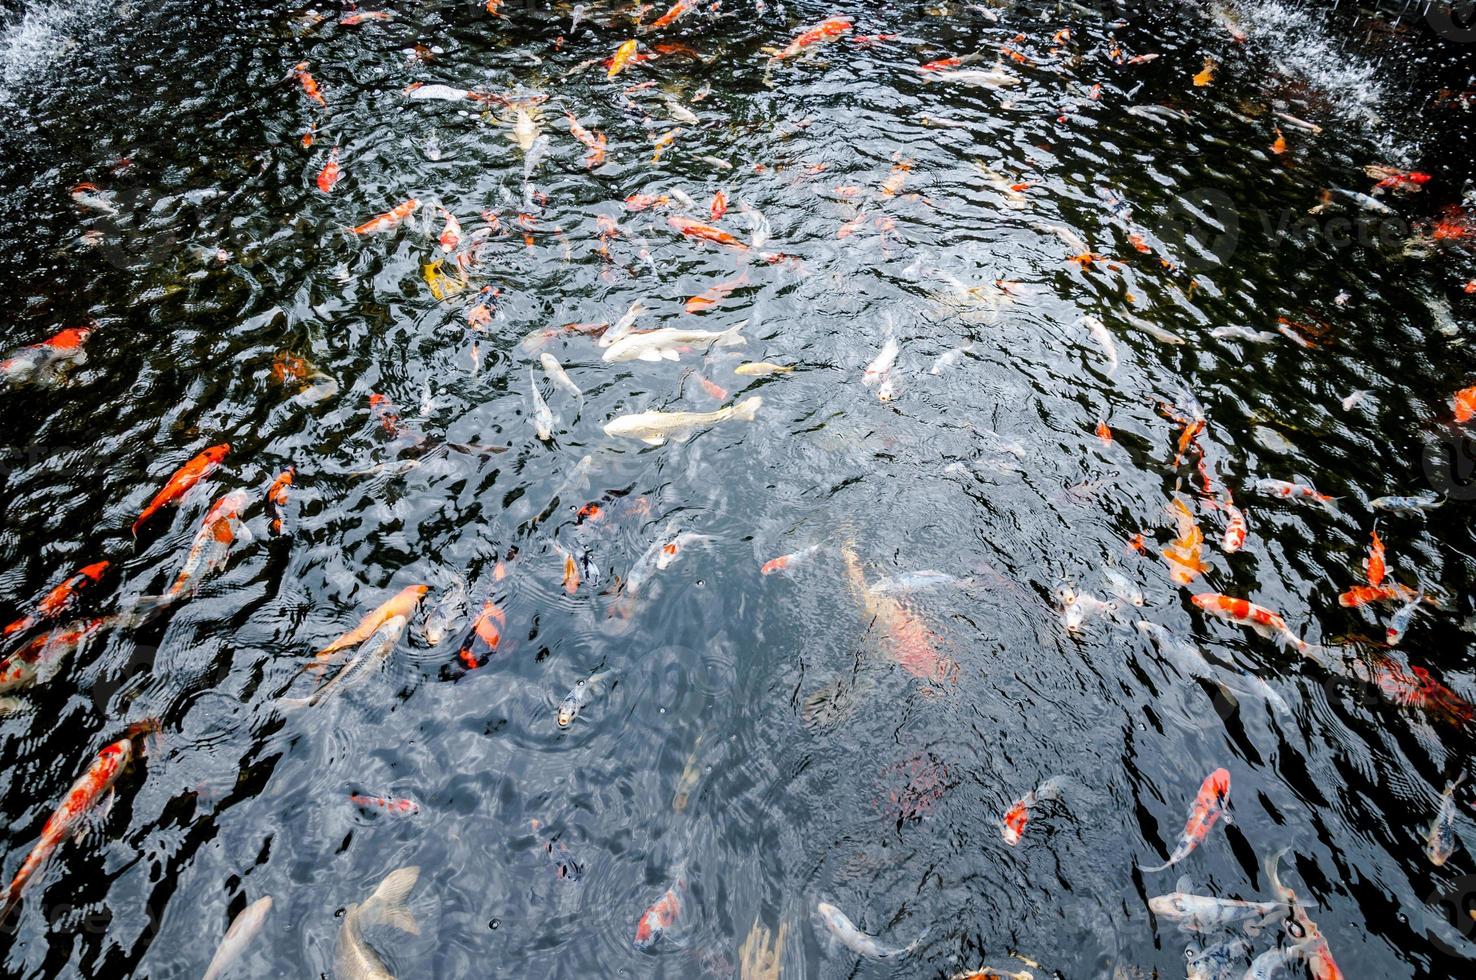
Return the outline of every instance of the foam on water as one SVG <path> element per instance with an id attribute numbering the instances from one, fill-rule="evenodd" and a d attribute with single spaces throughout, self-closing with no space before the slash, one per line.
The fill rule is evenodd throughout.
<path id="1" fill-rule="evenodd" d="M 75 46 L 75 41 L 68 33 L 81 20 L 82 8 L 58 3 L 41 3 L 30 6 L 18 15 L 7 19 L 0 26 L 0 102 L 8 101 L 24 83 Z"/>

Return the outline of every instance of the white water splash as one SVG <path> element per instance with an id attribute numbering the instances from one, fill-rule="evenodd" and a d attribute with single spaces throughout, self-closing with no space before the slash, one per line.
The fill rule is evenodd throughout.
<path id="1" fill-rule="evenodd" d="M 8 102 L 16 90 L 45 70 L 48 65 L 72 51 L 78 44 L 69 33 L 81 22 L 84 8 L 56 3 L 39 3 L 29 7 L 18 15 L 0 22 L 0 102 Z"/>

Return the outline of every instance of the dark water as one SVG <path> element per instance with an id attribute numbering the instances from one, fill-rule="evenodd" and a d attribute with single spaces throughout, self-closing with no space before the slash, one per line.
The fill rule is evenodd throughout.
<path id="1" fill-rule="evenodd" d="M 1439 108 L 1319 33 L 1321 20 L 1272 4 L 1219 19 L 1188 5 L 1117 22 L 1085 10 L 902 11 L 724 3 L 640 40 L 688 45 L 608 79 L 598 64 L 635 32 L 626 5 L 593 3 L 574 32 L 569 9 L 416 3 L 390 23 L 313 23 L 289 6 L 163 3 L 19 9 L 8 22 L 0 117 L 5 350 L 92 321 L 86 363 L 48 384 L 7 385 L 1 594 L 17 615 L 82 564 L 114 563 L 73 615 L 123 614 L 170 583 L 210 502 L 234 487 L 250 490 L 253 543 L 235 545 L 227 569 L 157 616 L 117 619 L 0 725 L 8 880 L 71 782 L 132 722 L 157 717 L 163 739 L 120 779 L 117 805 L 83 842 L 62 844 L 7 926 L 7 976 L 199 976 L 233 915 L 265 894 L 276 904 L 238 975 L 329 975 L 341 912 L 395 867 L 418 864 L 417 936 L 369 932 L 397 976 L 735 976 L 750 928 L 785 929 L 783 976 L 944 976 L 983 964 L 1068 977 L 1181 975 L 1191 941 L 1145 905 L 1186 874 L 1197 894 L 1269 900 L 1261 858 L 1289 846 L 1285 870 L 1349 976 L 1445 977 L 1469 970 L 1473 858 L 1463 845 L 1441 869 L 1423 851 L 1442 791 L 1470 756 L 1471 733 L 1192 607 L 1190 593 L 1218 590 L 1281 610 L 1295 633 L 1351 659 L 1378 656 L 1383 626 L 1336 602 L 1362 576 L 1375 496 L 1447 489 L 1452 500 L 1429 518 L 1381 518 L 1393 578 L 1442 599 L 1392 655 L 1473 698 L 1470 499 L 1448 398 L 1469 382 L 1472 259 L 1459 242 L 1417 244 L 1466 176 L 1442 164 L 1425 190 L 1375 214 L 1343 201 L 1310 216 L 1325 187 L 1369 191 L 1366 163 L 1414 169 L 1460 106 Z M 747 318 L 747 347 L 606 365 L 593 338 L 565 332 L 547 344 L 583 390 L 582 403 L 536 375 L 560 423 L 548 444 L 530 426 L 528 334 L 561 324 L 612 322 L 640 298 L 643 327 L 730 328 Z M 417 582 L 433 588 L 385 670 L 321 708 L 285 715 L 275 700 L 312 690 L 300 667 L 392 593 Z M 961 581 L 899 598 L 947 670 L 909 669 L 841 557 L 850 542 L 869 581 L 932 568 Z M 730 421 L 655 449 L 601 431 L 624 411 L 717 409 L 705 382 L 764 402 L 753 425 Z M 627 196 L 729 198 L 720 226 L 747 240 L 752 210 L 766 216 L 777 262 L 677 236 L 660 208 L 630 213 Z M 1178 431 L 1159 404 L 1203 411 L 1202 455 L 1250 518 L 1246 550 L 1230 556 L 1192 463 L 1173 467 Z M 503 643 L 473 671 L 457 656 L 468 622 L 431 646 L 422 620 L 460 577 L 474 613 L 490 595 L 506 610 Z M 1143 874 L 1172 850 L 1199 781 L 1220 765 L 1233 774 L 1232 817 L 1174 870 Z M 465 291 L 437 302 L 423 277 L 443 223 L 430 201 L 456 214 L 468 239 L 491 227 Z M 547 144 L 529 173 L 503 106 L 406 99 L 414 81 L 530 98 Z M 1001 90 L 924 82 L 919 63 L 1010 44 L 1023 85 Z M 831 946 L 810 913 L 822 899 L 896 946 L 932 930 L 912 957 L 875 965 Z M 132 540 L 128 525 L 176 467 L 220 441 L 233 447 L 221 469 Z M 1142 588 L 1146 601 L 1067 634 L 1055 594 L 1066 584 L 1108 599 L 1105 566 Z M 1207 572 L 1185 590 L 1166 575 L 1175 485 L 1205 532 Z M 1147 642 L 1139 617 L 1200 646 L 1230 685 L 1260 676 L 1291 708 L 1233 693 Z M 838 11 L 875 44 L 844 38 L 767 71 L 765 50 Z M 639 915 L 678 877 L 686 883 L 679 928 L 647 952 L 630 941 Z M 997 823 L 1009 804 L 1052 775 L 1069 777 L 1061 799 L 1038 807 L 1019 847 L 1003 844 Z M 680 530 L 712 536 L 629 596 L 624 584 L 642 555 Z M 272 374 L 281 353 L 303 358 L 337 383 L 336 396 L 310 404 Z M 1257 478 L 1299 479 L 1340 498 L 1331 510 L 1256 496 Z M 900 347 L 890 401 L 860 382 L 891 324 Z M 288 464 L 298 472 L 282 537 L 269 533 L 265 487 Z M 421 212 L 392 234 L 356 238 L 342 232 L 414 196 Z M 607 682 L 566 732 L 554 710 L 572 684 L 598 671 Z M 589 172 L 564 111 L 609 137 L 609 162 Z M 686 298 L 746 273 L 747 281 L 711 313 L 684 314 Z M 365 814 L 348 793 L 414 798 L 418 814 Z M 1209 333 L 1227 325 L 1272 332 L 1281 316 L 1306 328 L 1261 344 Z M 822 549 L 790 575 L 760 575 L 765 560 L 817 544 Z M 87 181 L 111 197 L 116 216 L 77 206 L 68 190 Z M 492 322 L 474 330 L 466 317 L 484 285 L 499 291 Z M 1121 363 L 1113 373 L 1082 315 L 1104 320 Z M 313 182 L 335 144 L 345 176 L 330 196 Z M 1286 153 L 1271 153 L 1279 109 L 1323 127 L 1319 135 L 1282 121 Z M 327 100 L 319 110 L 290 75 L 304 59 Z M 772 378 L 735 375 L 743 358 L 795 366 Z M 583 582 L 567 594 L 561 547 L 583 565 Z M 370 408 L 371 393 L 393 401 L 397 435 Z M 1461 788 L 1457 835 L 1470 833 L 1470 788 Z M 958 364 L 930 374 L 936 356 L 966 343 Z M 666 97 L 698 113 L 697 124 L 672 121 Z M 652 139 L 683 129 L 655 164 Z M 602 256 L 599 216 L 619 223 Z"/>

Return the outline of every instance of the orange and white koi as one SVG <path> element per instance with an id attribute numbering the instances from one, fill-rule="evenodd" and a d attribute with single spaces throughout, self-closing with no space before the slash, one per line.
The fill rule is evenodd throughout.
<path id="1" fill-rule="evenodd" d="M 61 662 L 78 650 L 95 632 L 111 621 L 104 618 L 96 618 L 38 635 L 19 650 L 0 662 L 0 693 L 6 693 L 48 680 L 54 675 Z"/>
<path id="2" fill-rule="evenodd" d="M 237 489 L 223 496 L 213 504 L 192 541 L 184 565 L 161 600 L 166 601 L 177 597 L 209 575 L 222 569 L 228 560 L 230 549 L 238 538 L 248 542 L 252 536 L 240 518 L 240 512 L 248 505 L 250 497 L 246 490 Z"/>
<path id="3" fill-rule="evenodd" d="M 1176 864 L 1191 853 L 1207 836 L 1221 816 L 1229 823 L 1229 815 L 1224 812 L 1230 793 L 1231 776 L 1227 769 L 1221 768 L 1211 773 L 1203 782 L 1194 802 L 1180 840 L 1173 853 L 1165 864 L 1155 867 L 1140 866 L 1140 870 L 1146 872 L 1162 871 Z"/>
<path id="4" fill-rule="evenodd" d="M 178 502 L 187 492 L 216 468 L 229 452 L 229 444 L 224 443 L 207 448 L 177 470 L 143 510 L 132 526 L 132 532 L 135 537 L 140 527 L 164 506 Z"/>
<path id="5" fill-rule="evenodd" d="M 348 229 L 353 234 L 358 235 L 375 234 L 391 230 L 396 227 L 412 214 L 419 207 L 420 203 L 417 199 L 411 198 L 392 209 L 358 226 Z"/>
<path id="6" fill-rule="evenodd" d="M 73 604 L 79 591 L 91 583 L 99 582 L 111 564 L 107 561 L 101 561 L 83 567 L 47 592 L 37 604 L 33 612 L 5 626 L 2 635 L 7 636 L 30 628 L 42 622 L 56 618 Z"/>
<path id="7" fill-rule="evenodd" d="M 749 280 L 746 271 L 737 278 L 729 281 L 715 284 L 702 292 L 689 298 L 686 302 L 684 309 L 689 315 L 704 312 L 719 304 L 737 289 L 747 284 Z"/>
<path id="8" fill-rule="evenodd" d="M 1248 523 L 1243 512 L 1233 504 L 1227 492 L 1226 500 L 1217 506 L 1226 514 L 1226 524 L 1222 540 L 1222 550 L 1228 554 L 1238 553 L 1243 547 L 1248 536 Z"/>
<path id="9" fill-rule="evenodd" d="M 664 14 L 651 24 L 651 29 L 659 29 L 668 26 L 684 15 L 691 7 L 691 0 L 678 0 L 675 4 Z"/>
<path id="10" fill-rule="evenodd" d="M 356 26 L 368 22 L 384 22 L 392 20 L 395 16 L 393 12 L 387 11 L 355 11 L 341 17 L 338 23 L 343 26 Z"/>
<path id="11" fill-rule="evenodd" d="M 1373 603 L 1381 602 L 1406 601 L 1417 595 L 1413 589 L 1398 583 L 1391 583 L 1386 585 L 1372 586 L 1368 585 L 1354 586 L 1339 596 L 1339 605 L 1347 608 L 1357 608 Z"/>
<path id="12" fill-rule="evenodd" d="M 1365 174 L 1377 180 L 1371 192 L 1376 195 L 1384 190 L 1393 190 L 1400 193 L 1412 193 L 1420 190 L 1433 179 L 1431 174 L 1420 172 L 1402 172 L 1392 168 L 1376 165 L 1365 166 Z"/>
<path id="13" fill-rule="evenodd" d="M 444 218 L 444 226 L 437 239 L 441 248 L 448 253 L 455 251 L 462 241 L 462 229 L 455 216 L 444 207 L 437 207 Z"/>
<path id="14" fill-rule="evenodd" d="M 341 179 L 341 169 L 338 161 L 340 152 L 339 147 L 334 147 L 316 179 L 316 184 L 321 193 L 330 194 Z"/>
<path id="15" fill-rule="evenodd" d="M 849 17 L 832 17 L 800 32 L 787 46 L 772 57 L 771 63 L 797 56 L 807 48 L 815 44 L 833 40 L 851 31 L 853 27 L 853 20 Z"/>
<path id="16" fill-rule="evenodd" d="M 485 661 L 477 656 L 479 643 L 482 651 L 493 653 L 497 652 L 502 636 L 502 632 L 506 627 L 506 613 L 494 599 L 488 598 L 473 623 L 472 629 L 459 652 L 458 657 L 468 670 L 478 669 Z"/>
<path id="17" fill-rule="evenodd" d="M 1275 479 L 1259 479 L 1253 485 L 1253 489 L 1260 493 L 1285 499 L 1302 500 L 1309 500 L 1327 505 L 1335 501 L 1334 497 L 1321 493 L 1311 486 Z"/>
<path id="18" fill-rule="evenodd" d="M 649 949 L 659 941 L 667 930 L 674 925 L 681 912 L 681 896 L 684 889 L 684 881 L 680 877 L 658 899 L 649 906 L 639 919 L 634 936 L 634 945 L 640 949 Z"/>
<path id="19" fill-rule="evenodd" d="M 599 166 L 604 162 L 606 155 L 606 136 L 602 133 L 594 133 L 582 126 L 572 112 L 565 110 L 571 134 L 588 149 L 584 162 L 587 168 L 592 169 Z"/>
<path id="20" fill-rule="evenodd" d="M 326 106 L 326 101 L 320 90 L 317 82 L 307 70 L 308 63 L 304 61 L 297 64 L 293 70 L 293 74 L 307 97 L 321 106 Z"/>
<path id="21" fill-rule="evenodd" d="M 716 221 L 721 219 L 727 213 L 727 197 L 724 191 L 718 190 L 714 194 L 711 200 L 710 207 L 710 212 L 711 220 Z"/>
<path id="22" fill-rule="evenodd" d="M 883 196 L 892 197 L 900 193 L 912 168 L 912 162 L 903 160 L 894 164 L 888 176 L 879 189 Z"/>
<path id="23" fill-rule="evenodd" d="M 821 545 L 812 545 L 800 550 L 771 559 L 763 564 L 760 570 L 763 575 L 767 576 L 779 572 L 789 572 L 819 553 Z"/>
<path id="24" fill-rule="evenodd" d="M 1271 637 L 1305 652 L 1310 646 L 1291 632 L 1282 616 L 1248 600 L 1216 593 L 1200 593 L 1191 598 L 1192 603 L 1208 614 L 1254 630 L 1264 636 Z"/>
<path id="25" fill-rule="evenodd" d="M 1300 938 L 1290 949 L 1304 961 L 1312 980 L 1343 980 L 1344 975 L 1334 959 L 1326 939 L 1314 921 L 1309 918 L 1294 891 L 1284 886 L 1280 881 L 1277 867 L 1282 856 L 1286 853 L 1285 849 L 1268 857 L 1265 862 L 1268 880 L 1272 891 L 1280 901 L 1289 906 L 1291 919 Z"/>
<path id="26" fill-rule="evenodd" d="M 746 243 L 727 232 L 684 216 L 672 215 L 667 219 L 670 226 L 685 236 L 708 241 L 713 243 L 745 252 L 749 248 Z"/>
<path id="27" fill-rule="evenodd" d="M 1182 499 L 1175 497 L 1169 508 L 1178 525 L 1178 537 L 1162 550 L 1162 556 L 1169 565 L 1171 580 L 1181 586 L 1188 586 L 1196 577 L 1210 569 L 1202 560 L 1203 533 L 1197 525 L 1192 513 Z"/>
<path id="28" fill-rule="evenodd" d="M 629 38 L 618 47 L 612 59 L 607 72 L 607 79 L 614 79 L 627 65 L 637 53 L 637 41 Z"/>
<path id="29" fill-rule="evenodd" d="M 924 621 L 893 597 L 870 587 L 867 583 L 858 558 L 850 546 L 845 546 L 841 551 L 850 585 L 861 601 L 865 620 L 879 627 L 883 652 L 907 673 L 924 680 L 957 683 L 959 668 L 954 661 L 937 653 L 934 635 Z"/>
<path id="30" fill-rule="evenodd" d="M 1059 798 L 1061 790 L 1066 782 L 1066 776 L 1057 776 L 1046 780 L 1039 786 L 1014 802 L 1002 818 L 1000 826 L 1004 841 L 1012 847 L 1017 845 L 1021 839 L 1030 817 L 1030 810 L 1039 803 Z"/>
<path id="31" fill-rule="evenodd" d="M 386 622 L 397 617 L 407 619 L 414 611 L 421 599 L 429 590 L 429 586 L 421 584 L 409 585 L 364 617 L 356 627 L 335 639 L 315 654 L 315 660 L 320 663 L 328 662 L 335 653 L 359 645 L 369 638 Z"/>
<path id="32" fill-rule="evenodd" d="M 377 809 L 385 812 L 409 815 L 417 814 L 420 809 L 418 804 L 411 799 L 357 794 L 350 794 L 348 798 L 351 803 L 359 807 L 372 810 Z"/>
<path id="33" fill-rule="evenodd" d="M 1385 548 L 1376 530 L 1371 532 L 1371 541 L 1369 557 L 1365 562 L 1366 576 L 1369 585 L 1376 587 L 1382 583 L 1386 575 Z"/>
<path id="34" fill-rule="evenodd" d="M 93 329 L 86 327 L 73 327 L 63 329 L 44 341 L 18 350 L 0 362 L 0 374 L 9 379 L 20 379 L 47 372 L 63 364 L 81 364 L 86 358 L 84 346 Z"/>
<path id="35" fill-rule="evenodd" d="M 267 491 L 266 498 L 272 513 L 270 527 L 273 534 L 282 534 L 286 515 L 285 510 L 295 475 L 295 466 L 288 465 L 275 479 Z"/>
<path id="36" fill-rule="evenodd" d="M 670 199 L 667 195 L 655 195 L 633 194 L 625 199 L 624 204 L 627 211 L 638 212 L 657 206 L 664 206 L 668 204 Z"/>
<path id="37" fill-rule="evenodd" d="M 3 907 L 0 907 L 0 925 L 6 921 L 23 896 L 26 886 L 68 836 L 81 829 L 84 819 L 101 805 L 102 812 L 106 814 L 114 799 L 113 787 L 135 754 L 134 741 L 141 733 L 159 731 L 158 723 L 151 720 L 133 725 L 124 737 L 104 747 L 94 761 L 65 794 L 60 805 L 44 825 L 39 839 L 22 864 L 7 890 Z"/>

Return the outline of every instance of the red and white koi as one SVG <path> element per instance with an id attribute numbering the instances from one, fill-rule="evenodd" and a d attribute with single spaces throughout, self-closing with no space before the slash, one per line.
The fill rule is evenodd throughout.
<path id="1" fill-rule="evenodd" d="M 1017 845 L 1021 839 L 1031 814 L 1031 809 L 1040 803 L 1059 798 L 1062 789 L 1067 781 L 1067 777 L 1055 776 L 1045 781 L 1039 786 L 1015 801 L 1002 817 L 1001 830 L 1005 842 L 1012 847 Z"/>
<path id="2" fill-rule="evenodd" d="M 79 592 L 88 585 L 99 582 L 111 564 L 107 561 L 101 561 L 83 567 L 47 592 L 38 602 L 34 611 L 4 626 L 3 635 L 8 636 L 30 628 L 42 622 L 54 619 L 73 605 Z"/>
<path id="3" fill-rule="evenodd" d="M 74 327 L 61 330 L 42 342 L 19 349 L 0 362 L 0 375 L 11 380 L 21 380 L 35 376 L 48 376 L 63 366 L 77 365 L 86 362 L 86 352 L 84 346 L 93 330 L 88 327 Z"/>
<path id="4" fill-rule="evenodd" d="M 1254 630 L 1266 637 L 1272 637 L 1303 652 L 1311 646 L 1291 632 L 1282 616 L 1266 608 L 1244 599 L 1216 593 L 1201 593 L 1192 597 L 1193 604 L 1208 614 Z"/>
<path id="5" fill-rule="evenodd" d="M 1146 872 L 1162 871 L 1176 864 L 1190 854 L 1207 836 L 1222 815 L 1229 824 L 1229 815 L 1224 812 L 1230 793 L 1231 776 L 1227 769 L 1221 768 L 1211 773 L 1203 782 L 1194 802 L 1180 840 L 1173 853 L 1165 864 L 1155 867 L 1140 866 L 1140 870 Z"/>

